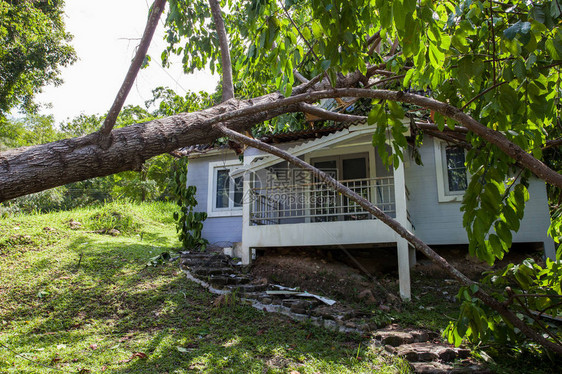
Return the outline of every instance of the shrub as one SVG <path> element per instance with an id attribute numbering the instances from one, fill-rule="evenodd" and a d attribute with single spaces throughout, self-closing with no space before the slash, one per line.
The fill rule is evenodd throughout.
<path id="1" fill-rule="evenodd" d="M 107 232 L 113 229 L 120 231 L 122 233 L 132 233 L 136 231 L 140 228 L 140 224 L 138 223 L 133 215 L 126 211 L 126 205 L 109 204 L 101 208 L 101 211 L 96 212 L 88 218 L 87 227 L 94 231 Z"/>

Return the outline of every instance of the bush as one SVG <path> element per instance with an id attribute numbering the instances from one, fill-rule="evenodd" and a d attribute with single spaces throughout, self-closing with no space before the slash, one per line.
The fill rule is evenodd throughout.
<path id="1" fill-rule="evenodd" d="M 39 212 L 43 213 L 58 210 L 64 205 L 65 187 L 59 187 L 28 195 L 17 198 L 5 203 L 1 207 L 1 211 L 3 215 L 8 214 L 26 213 Z"/>
<path id="2" fill-rule="evenodd" d="M 110 204 L 102 207 L 100 212 L 97 212 L 89 217 L 86 224 L 88 228 L 94 231 L 107 232 L 113 229 L 121 232 L 122 233 L 132 233 L 138 231 L 141 225 L 134 216 L 126 211 L 126 205 Z"/>

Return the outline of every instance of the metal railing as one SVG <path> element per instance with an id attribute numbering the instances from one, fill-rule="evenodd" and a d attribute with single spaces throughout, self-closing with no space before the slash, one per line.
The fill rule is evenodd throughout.
<path id="1" fill-rule="evenodd" d="M 335 191 L 323 182 L 314 182 L 293 185 L 269 186 L 265 187 L 251 188 L 250 225 L 270 225 L 275 224 L 344 221 L 374 219 L 374 217 L 357 204 L 346 197 Z M 385 213 L 395 217 L 394 177 L 381 177 L 339 181 L 344 185 L 370 201 Z"/>

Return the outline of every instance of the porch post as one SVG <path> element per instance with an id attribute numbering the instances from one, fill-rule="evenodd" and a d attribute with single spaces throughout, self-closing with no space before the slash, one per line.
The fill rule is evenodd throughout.
<path id="1" fill-rule="evenodd" d="M 404 239 L 397 236 L 398 265 L 399 273 L 400 295 L 404 300 L 408 300 L 411 298 L 410 277 L 410 268 L 411 264 L 410 257 L 410 250 L 408 242 Z M 401 162 L 396 170 L 394 170 L 395 207 L 396 211 L 396 220 L 406 227 L 409 227 L 407 217 L 406 193 L 405 184 L 404 166 Z"/>
<path id="2" fill-rule="evenodd" d="M 251 261 L 250 234 L 249 235 L 250 219 L 250 210 L 253 202 L 252 199 L 252 195 L 250 192 L 253 174 L 249 172 L 245 172 L 243 175 L 243 199 L 242 230 L 242 242 L 240 246 L 240 256 L 243 265 L 249 265 Z M 249 171 L 249 166 L 254 157 L 250 155 L 256 150 L 252 148 L 247 148 L 244 154 L 244 168 Z"/>
<path id="3" fill-rule="evenodd" d="M 409 244 L 404 238 L 400 238 L 397 240 L 398 262 L 399 286 L 400 295 L 403 300 L 411 300 L 410 272 L 409 259 Z"/>

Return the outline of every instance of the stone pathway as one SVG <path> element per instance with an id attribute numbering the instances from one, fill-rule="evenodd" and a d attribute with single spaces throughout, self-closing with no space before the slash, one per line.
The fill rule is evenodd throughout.
<path id="1" fill-rule="evenodd" d="M 280 290 L 277 286 L 264 283 L 256 283 L 245 273 L 243 268 L 234 264 L 229 256 L 220 253 L 182 253 L 180 266 L 186 273 L 189 279 L 194 281 L 216 294 L 235 294 L 241 299 L 262 310 L 284 314 L 293 319 L 302 321 L 306 320 L 316 325 L 343 332 L 355 332 L 360 334 L 373 336 L 375 344 L 383 347 L 387 352 L 401 356 L 410 362 L 415 373 L 437 374 L 452 373 L 489 373 L 490 371 L 470 357 L 470 350 L 465 348 L 457 348 L 443 342 L 439 334 L 431 331 L 418 329 L 405 329 L 394 324 L 378 330 L 368 322 L 366 317 L 340 303 L 330 306 L 315 298 L 294 297 L 294 295 L 268 294 L 268 290 Z"/>

